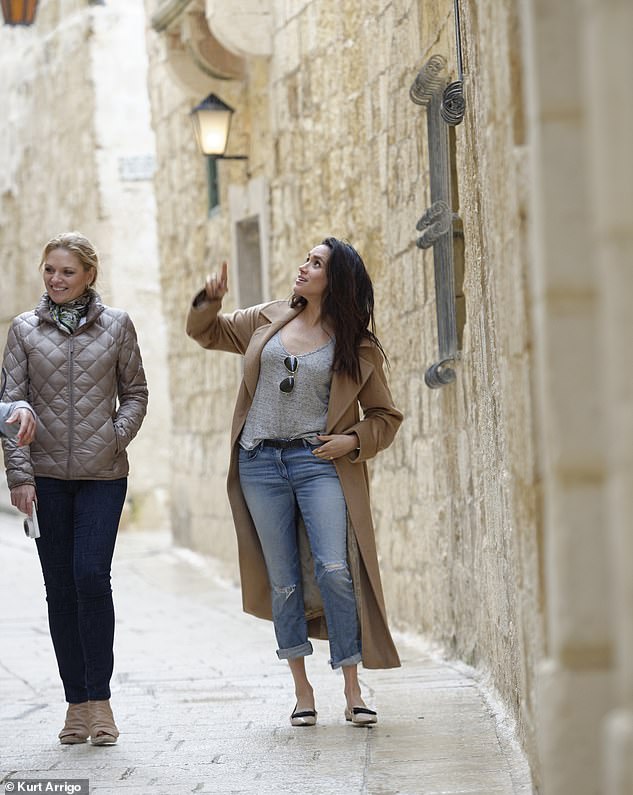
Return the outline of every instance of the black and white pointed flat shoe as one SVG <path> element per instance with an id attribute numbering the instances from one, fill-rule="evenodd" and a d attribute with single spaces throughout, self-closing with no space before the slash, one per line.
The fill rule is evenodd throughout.
<path id="1" fill-rule="evenodd" d="M 307 710 L 297 711 L 297 708 L 295 704 L 295 708 L 290 718 L 291 725 L 296 727 L 301 726 L 314 726 L 317 721 L 317 712 L 313 710 Z"/>
<path id="2" fill-rule="evenodd" d="M 365 707 L 354 707 L 350 708 L 346 707 L 345 712 L 345 719 L 357 726 L 367 726 L 378 723 L 377 712 Z"/>

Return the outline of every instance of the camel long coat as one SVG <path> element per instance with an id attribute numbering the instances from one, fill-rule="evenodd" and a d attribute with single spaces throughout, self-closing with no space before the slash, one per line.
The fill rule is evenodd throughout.
<path id="1" fill-rule="evenodd" d="M 391 443 L 402 420 L 402 414 L 395 408 L 383 370 L 382 354 L 367 340 L 360 348 L 361 382 L 357 383 L 347 375 L 335 372 L 332 377 L 326 434 L 345 434 L 356 432 L 360 441 L 360 451 L 334 461 L 346 500 L 349 522 L 348 551 L 360 622 L 363 665 L 368 668 L 387 668 L 400 666 L 400 661 L 388 627 L 379 570 L 369 496 L 369 483 L 366 462 Z M 237 534 L 243 606 L 247 613 L 271 620 L 270 587 L 260 543 L 240 487 L 238 467 L 238 440 L 254 397 L 259 374 L 261 352 L 267 341 L 302 309 L 291 308 L 287 301 L 277 301 L 224 315 L 220 313 L 221 300 L 206 301 L 203 293 L 198 293 L 189 311 L 186 326 L 187 334 L 205 348 L 237 353 L 244 356 L 244 371 L 233 416 L 231 435 L 232 451 L 228 477 L 228 493 Z M 301 561 L 309 636 L 327 638 L 327 630 L 310 563 Z M 307 544 L 299 538 L 303 557 Z"/>

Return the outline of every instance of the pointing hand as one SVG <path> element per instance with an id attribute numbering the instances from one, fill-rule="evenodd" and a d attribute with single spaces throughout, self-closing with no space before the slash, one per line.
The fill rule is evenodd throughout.
<path id="1" fill-rule="evenodd" d="M 222 299 L 228 291 L 228 287 L 227 262 L 223 262 L 221 268 L 220 276 L 215 272 L 206 277 L 205 290 L 208 299 L 213 300 Z"/>

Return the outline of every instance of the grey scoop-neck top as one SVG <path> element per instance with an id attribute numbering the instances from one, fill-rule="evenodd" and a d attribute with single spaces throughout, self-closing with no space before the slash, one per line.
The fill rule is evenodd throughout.
<path id="1" fill-rule="evenodd" d="M 260 372 L 255 395 L 240 438 L 240 445 L 246 449 L 252 449 L 264 439 L 297 439 L 302 438 L 314 443 L 318 443 L 317 435 L 325 432 L 329 399 L 334 351 L 334 338 L 316 350 L 296 356 L 298 367 L 294 375 L 294 389 L 288 393 L 281 391 L 279 385 L 290 374 L 283 361 L 290 355 L 283 345 L 278 331 L 263 348 L 260 361 Z"/>

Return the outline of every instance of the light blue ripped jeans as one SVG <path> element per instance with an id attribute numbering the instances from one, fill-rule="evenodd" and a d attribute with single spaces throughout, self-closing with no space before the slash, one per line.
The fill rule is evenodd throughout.
<path id="1" fill-rule="evenodd" d="M 308 639 L 301 580 L 301 571 L 297 537 L 297 506 L 304 520 L 315 564 L 315 577 L 321 593 L 328 630 L 332 668 L 357 664 L 362 658 L 355 596 L 347 561 L 347 517 L 345 501 L 334 463 L 316 458 L 311 452 L 318 444 L 282 449 L 268 446 L 263 443 L 251 450 L 239 449 L 239 471 L 241 487 L 262 546 L 272 591 L 272 612 L 280 659 L 292 659 L 312 654 L 312 646 Z"/>

